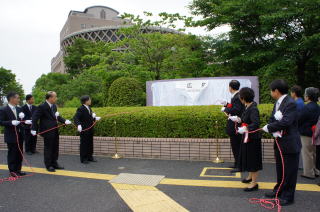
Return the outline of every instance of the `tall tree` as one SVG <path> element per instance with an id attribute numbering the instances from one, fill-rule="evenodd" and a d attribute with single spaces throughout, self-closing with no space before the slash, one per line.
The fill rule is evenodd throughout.
<path id="1" fill-rule="evenodd" d="M 16 75 L 10 70 L 8 70 L 2 67 L 0 67 L 0 105 L 1 107 L 4 103 L 5 97 L 8 92 L 13 91 L 18 92 L 21 97 L 22 99 L 24 95 L 24 92 L 22 86 L 16 79 Z"/>
<path id="2" fill-rule="evenodd" d="M 276 77 L 281 77 L 286 78 L 293 83 L 297 83 L 303 86 L 318 86 L 320 82 L 319 78 L 320 48 L 320 0 L 194 0 L 190 7 L 194 15 L 201 15 L 202 19 L 196 22 L 196 26 L 205 26 L 210 30 L 223 25 L 229 25 L 231 29 L 224 38 L 223 46 L 219 41 L 220 45 L 216 46 L 216 52 L 220 63 L 234 71 L 235 74 L 244 75 L 258 75 L 263 83 L 262 87 L 268 84 L 268 82 Z"/>

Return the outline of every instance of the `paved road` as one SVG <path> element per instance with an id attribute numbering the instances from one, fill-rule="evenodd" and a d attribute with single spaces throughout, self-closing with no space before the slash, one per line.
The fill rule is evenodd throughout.
<path id="1" fill-rule="evenodd" d="M 264 164 L 264 169 L 260 175 L 261 187 L 266 188 L 252 193 L 244 193 L 241 188 L 246 186 L 239 183 L 240 178 L 230 174 L 229 170 L 217 169 L 226 167 L 231 164 L 224 163 L 219 165 L 209 162 L 170 161 L 156 160 L 123 159 L 115 160 L 108 158 L 98 157 L 98 162 L 86 165 L 80 164 L 78 156 L 68 155 L 62 155 L 59 162 L 70 172 L 58 172 L 54 175 L 50 175 L 42 169 L 35 169 L 36 173 L 32 176 L 21 179 L 15 182 L 4 182 L 0 184 L 0 211 L 7 212 L 23 211 L 28 212 L 36 212 L 51 211 L 55 212 L 74 211 L 80 212 L 121 211 L 129 211 L 137 204 L 143 204 L 149 201 L 147 196 L 131 201 L 120 193 L 108 180 L 122 173 L 154 175 L 164 175 L 165 179 L 158 184 L 155 189 L 168 199 L 165 200 L 189 211 L 199 212 L 206 211 L 228 211 L 232 212 L 239 211 L 269 211 L 257 205 L 248 204 L 248 199 L 255 197 L 261 198 L 275 180 L 274 164 Z M 296 192 L 296 203 L 292 206 L 284 207 L 282 211 L 319 211 L 320 187 L 314 185 L 316 181 L 299 178 L 300 190 Z M 43 155 L 39 154 L 26 157 L 33 167 L 43 168 Z M 0 151 L 0 179 L 9 176 L 3 165 L 6 164 L 6 151 Z M 154 200 L 152 204 L 148 202 L 153 208 L 161 206 Z M 141 188 L 134 188 L 135 192 Z"/>

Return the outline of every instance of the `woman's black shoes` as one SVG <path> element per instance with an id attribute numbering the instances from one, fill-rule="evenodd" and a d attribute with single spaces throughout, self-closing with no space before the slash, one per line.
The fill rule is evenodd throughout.
<path id="1" fill-rule="evenodd" d="M 247 192 L 257 191 L 259 188 L 258 184 L 257 183 L 254 187 L 250 188 L 245 188 L 244 191 Z"/>
<path id="2" fill-rule="evenodd" d="M 242 183 L 248 183 L 252 182 L 252 179 L 244 179 L 243 178 Z"/>

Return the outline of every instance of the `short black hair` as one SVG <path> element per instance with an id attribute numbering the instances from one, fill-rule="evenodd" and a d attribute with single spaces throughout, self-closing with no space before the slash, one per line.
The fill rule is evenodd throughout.
<path id="1" fill-rule="evenodd" d="M 301 86 L 297 85 L 294 85 L 291 89 L 291 91 L 293 94 L 294 92 L 297 97 L 302 97 L 302 90 Z"/>
<path id="2" fill-rule="evenodd" d="M 271 82 L 270 86 L 269 86 L 272 91 L 278 90 L 282 95 L 283 93 L 283 95 L 288 93 L 289 87 L 287 83 L 285 83 L 287 82 L 281 79 L 276 79 L 278 80 L 273 80 L 275 81 Z"/>
<path id="3" fill-rule="evenodd" d="M 6 98 L 8 102 L 17 95 L 19 94 L 16 92 L 9 92 L 6 97 Z"/>
<path id="4" fill-rule="evenodd" d="M 241 100 L 242 99 L 246 102 L 250 103 L 254 101 L 255 94 L 253 90 L 254 89 L 248 88 L 250 87 L 246 87 L 242 88 L 239 92 L 239 96 Z"/>
<path id="5" fill-rule="evenodd" d="M 33 96 L 31 94 L 27 94 L 29 95 L 26 95 L 26 101 L 30 100 Z"/>
<path id="6" fill-rule="evenodd" d="M 81 104 L 85 104 L 90 98 L 90 96 L 86 95 L 85 95 L 81 97 L 80 100 Z"/>
<path id="7" fill-rule="evenodd" d="M 47 100 L 51 97 L 52 97 L 52 96 L 54 92 L 55 91 L 48 91 L 45 96 L 46 101 Z"/>
<path id="8" fill-rule="evenodd" d="M 317 88 L 311 87 L 309 87 L 305 89 L 305 94 L 309 99 L 310 101 L 317 102 L 319 97 L 319 89 Z"/>
<path id="9" fill-rule="evenodd" d="M 239 90 L 240 86 L 240 82 L 237 80 L 231 80 L 229 83 L 229 87 L 230 87 L 234 90 Z"/>

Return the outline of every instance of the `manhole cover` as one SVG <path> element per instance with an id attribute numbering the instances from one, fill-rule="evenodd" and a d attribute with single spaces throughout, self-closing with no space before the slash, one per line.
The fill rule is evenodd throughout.
<path id="1" fill-rule="evenodd" d="M 126 184 L 137 185 L 154 186 L 158 185 L 160 182 L 165 176 L 159 175 L 150 175 L 136 174 L 122 173 L 108 182 L 111 182 L 109 183 Z"/>

